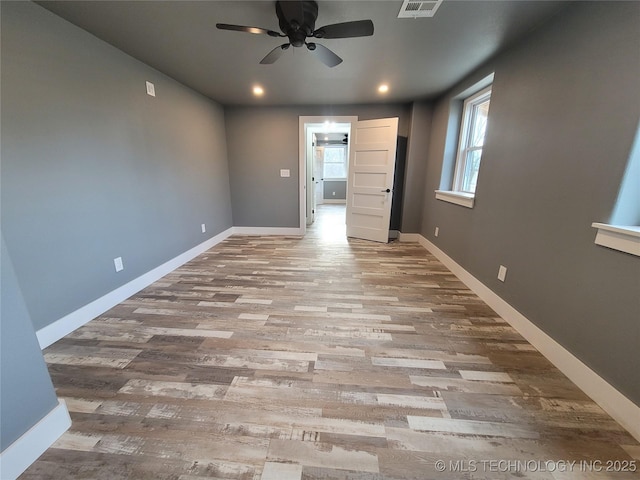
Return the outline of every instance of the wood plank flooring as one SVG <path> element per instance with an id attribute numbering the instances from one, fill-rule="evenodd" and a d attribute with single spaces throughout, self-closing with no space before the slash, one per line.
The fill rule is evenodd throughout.
<path id="1" fill-rule="evenodd" d="M 391 480 L 396 479 L 640 479 L 640 445 L 422 247 L 408 243 L 378 244 L 345 238 L 343 208 L 325 205 L 305 238 L 233 236 L 45 350 L 45 356 L 58 395 L 66 401 L 73 421 L 71 429 L 22 475 L 22 479 L 263 479 Z"/>

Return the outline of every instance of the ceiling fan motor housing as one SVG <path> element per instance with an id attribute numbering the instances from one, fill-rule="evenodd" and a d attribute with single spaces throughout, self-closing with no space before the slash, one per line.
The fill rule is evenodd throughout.
<path id="1" fill-rule="evenodd" d="M 315 24 L 318 14 L 318 7 L 317 2 L 312 0 L 298 1 L 292 1 L 280 0 L 276 2 L 276 14 L 279 20 L 279 24 L 281 31 L 287 35 L 291 44 L 295 47 L 300 47 L 304 45 L 307 37 L 312 35 L 315 29 Z"/>
<path id="2" fill-rule="evenodd" d="M 351 21 L 325 25 L 316 30 L 315 25 L 318 14 L 318 3 L 313 0 L 277 0 L 275 3 L 277 16 L 281 32 L 259 27 L 219 23 L 215 24 L 218 29 L 255 34 L 261 34 L 276 38 L 287 37 L 288 42 L 273 48 L 259 63 L 268 65 L 272 64 L 280 58 L 283 52 L 291 47 L 305 47 L 318 59 L 327 66 L 331 68 L 342 63 L 342 59 L 331 50 L 323 45 L 312 42 L 307 42 L 307 38 L 318 39 L 337 39 L 372 36 L 374 29 L 373 22 L 369 20 Z"/>

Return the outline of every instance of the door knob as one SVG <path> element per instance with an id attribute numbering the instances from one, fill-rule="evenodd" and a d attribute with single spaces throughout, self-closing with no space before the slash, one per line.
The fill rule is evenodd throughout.
<path id="1" fill-rule="evenodd" d="M 384 192 L 389 193 L 392 191 L 388 188 L 385 190 L 381 190 L 381 192 Z"/>

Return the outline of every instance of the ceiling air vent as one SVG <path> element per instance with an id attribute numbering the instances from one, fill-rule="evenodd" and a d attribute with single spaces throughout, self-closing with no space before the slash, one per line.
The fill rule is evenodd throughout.
<path id="1" fill-rule="evenodd" d="M 403 4 L 398 15 L 398 18 L 412 18 L 433 17 L 438 9 L 443 0 L 404 0 Z"/>

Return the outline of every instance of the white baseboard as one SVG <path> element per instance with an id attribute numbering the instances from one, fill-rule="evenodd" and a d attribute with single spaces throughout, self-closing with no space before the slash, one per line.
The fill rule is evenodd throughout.
<path id="1" fill-rule="evenodd" d="M 409 242 L 420 243 L 419 240 L 421 236 L 420 234 L 414 233 L 405 233 L 399 232 L 399 236 L 398 237 L 400 242 Z"/>
<path id="2" fill-rule="evenodd" d="M 234 233 L 232 227 L 183 253 L 135 279 L 61 318 L 36 332 L 40 347 L 43 349 L 110 309 L 192 259 L 216 245 Z"/>
<path id="3" fill-rule="evenodd" d="M 400 241 L 414 241 L 416 237 L 418 242 L 438 259 L 468 287 L 514 328 L 564 374 L 630 433 L 635 438 L 640 442 L 640 406 L 635 404 L 566 349 L 457 263 L 439 248 L 420 234 L 400 234 Z"/>
<path id="4" fill-rule="evenodd" d="M 272 235 L 295 236 L 301 236 L 304 234 L 303 229 L 296 227 L 291 228 L 283 227 L 237 227 L 233 227 L 233 234 L 244 235 Z"/>
<path id="5" fill-rule="evenodd" d="M 20 475 L 34 462 L 71 426 L 71 420 L 64 400 L 59 400 L 57 406 L 36 424 L 2 452 L 0 456 L 0 477 L 4 480 L 14 480 Z"/>

